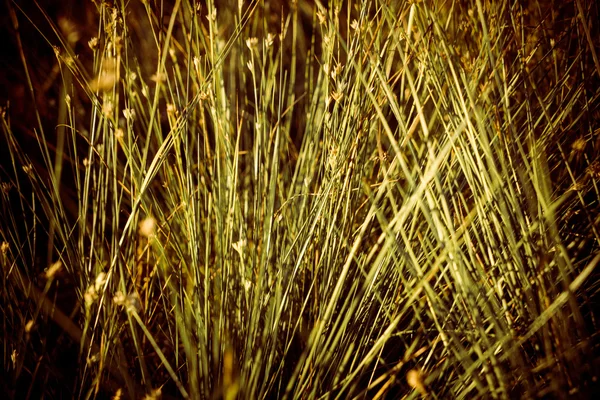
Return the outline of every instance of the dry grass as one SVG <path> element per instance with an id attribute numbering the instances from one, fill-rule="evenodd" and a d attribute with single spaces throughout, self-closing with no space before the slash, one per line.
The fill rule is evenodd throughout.
<path id="1" fill-rule="evenodd" d="M 489 398 L 591 396 L 598 387 L 597 301 L 598 295 L 600 164 L 598 6 L 593 3 L 530 1 L 528 8 L 505 1 L 332 1 L 328 3 L 260 1 L 201 3 L 177 0 L 168 4 L 157 1 L 93 3 L 87 15 L 98 25 L 91 29 L 74 16 L 55 19 L 42 7 L 36 11 L 47 18 L 31 25 L 30 12 L 9 1 L 13 37 L 33 119 L 14 121 L 9 106 L 2 109 L 2 131 L 8 152 L 1 169 L 2 315 L 3 390 L 13 397 L 145 398 Z M 35 27 L 48 46 L 54 45 L 57 107 L 44 110 L 38 95 L 47 93 L 21 35 Z M 37 149 L 23 145 L 22 131 L 32 132 Z"/>

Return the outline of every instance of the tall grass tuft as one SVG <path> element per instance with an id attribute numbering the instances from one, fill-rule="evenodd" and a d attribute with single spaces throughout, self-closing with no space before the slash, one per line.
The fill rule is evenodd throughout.
<path id="1" fill-rule="evenodd" d="M 600 209 L 599 8 L 594 2 L 510 1 L 268 1 L 90 1 L 85 20 L 74 15 L 55 18 L 45 7 L 26 9 L 16 1 L 7 1 L 15 53 L 30 119 L 22 120 L 7 103 L 2 110 L 2 214 L 0 220 L 3 391 L 12 397 L 252 399 L 512 398 L 591 396 L 598 388 L 599 359 L 597 322 Z M 24 32 L 53 49 L 54 78 L 47 87 L 32 58 Z M 54 95 L 56 106 L 45 104 Z"/>

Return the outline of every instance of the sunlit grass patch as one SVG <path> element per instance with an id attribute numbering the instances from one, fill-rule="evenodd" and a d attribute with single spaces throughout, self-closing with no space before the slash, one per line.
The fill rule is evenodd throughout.
<path id="1" fill-rule="evenodd" d="M 91 2 L 88 12 L 97 26 L 88 27 L 74 16 L 54 20 L 42 6 L 44 21 L 34 24 L 54 54 L 56 107 L 43 112 L 34 93 L 44 91 L 21 32 L 33 28 L 27 11 L 9 4 L 20 63 L 34 119 L 15 122 L 9 106 L 2 109 L 2 130 L 9 156 L 2 166 L 2 307 L 6 319 L 1 327 L 7 392 L 17 398 L 25 391 L 58 397 L 203 398 L 502 398 L 593 394 L 598 381 L 596 322 L 598 243 L 598 79 L 596 7 L 579 2 L 559 5 L 536 1 L 527 7 L 507 2 L 368 1 L 358 2 L 177 2 Z M 20 130 L 32 132 L 37 148 L 23 145 Z M 71 367 L 60 367 L 56 354 L 67 348 Z"/>

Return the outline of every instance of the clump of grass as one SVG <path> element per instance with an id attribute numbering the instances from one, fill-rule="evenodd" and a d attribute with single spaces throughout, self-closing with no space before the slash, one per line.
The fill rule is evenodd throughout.
<path id="1" fill-rule="evenodd" d="M 35 103 L 35 71 L 19 38 L 29 16 L 15 4 L 10 5 L 14 33 L 37 121 L 28 121 L 40 152 L 22 147 L 8 107 L 2 110 L 2 129 L 11 159 L 2 166 L 2 335 L 6 388 L 15 398 L 37 392 L 57 397 L 310 398 L 510 398 L 593 393 L 598 372 L 595 309 L 597 298 L 599 163 L 598 87 L 597 8 L 579 1 L 562 5 L 536 0 L 525 7 L 507 2 L 394 2 L 378 0 L 358 2 L 197 2 L 177 0 L 169 4 L 151 1 L 92 4 L 98 30 L 88 32 L 73 19 L 47 20 L 60 76 L 58 110 L 49 128 Z M 70 348 L 77 368 L 56 369 L 56 354 Z"/>

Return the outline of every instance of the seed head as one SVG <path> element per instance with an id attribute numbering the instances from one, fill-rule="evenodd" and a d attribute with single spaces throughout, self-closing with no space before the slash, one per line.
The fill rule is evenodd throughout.
<path id="1" fill-rule="evenodd" d="M 408 371 L 406 378 L 409 385 L 414 389 L 418 391 L 421 395 L 425 396 L 427 393 L 424 382 L 424 375 L 420 370 L 416 369 L 411 369 L 413 370 Z"/>
<path id="2" fill-rule="evenodd" d="M 154 235 L 155 234 L 156 226 L 156 219 L 152 217 L 146 217 L 139 225 L 139 234 L 145 237 L 150 237 Z"/>
<path id="3" fill-rule="evenodd" d="M 46 271 L 45 274 L 46 279 L 53 279 L 55 275 L 59 272 L 62 267 L 62 262 L 59 260 L 51 265 Z"/>

